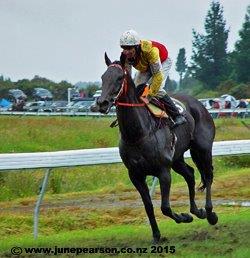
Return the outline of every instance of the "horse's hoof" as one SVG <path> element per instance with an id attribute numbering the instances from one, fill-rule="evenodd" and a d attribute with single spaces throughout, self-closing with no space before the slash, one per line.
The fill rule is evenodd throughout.
<path id="1" fill-rule="evenodd" d="M 161 237 L 160 233 L 156 233 L 153 237 L 152 244 L 154 244 L 155 245 L 159 243 Z"/>
<path id="2" fill-rule="evenodd" d="M 154 237 L 152 241 L 152 245 L 157 245 L 159 242 L 160 241 L 160 237 Z"/>
<path id="3" fill-rule="evenodd" d="M 207 218 L 207 214 L 205 209 L 200 208 L 199 210 L 198 208 L 198 213 L 197 211 L 196 215 L 199 219 L 203 219 Z"/>
<path id="4" fill-rule="evenodd" d="M 193 209 L 190 209 L 190 212 L 200 219 L 205 219 L 207 216 L 206 210 L 202 208 L 199 209 L 197 208 Z"/>
<path id="5" fill-rule="evenodd" d="M 216 213 L 214 212 L 212 212 L 208 217 L 207 215 L 207 219 L 210 225 L 214 225 L 217 224 L 218 220 L 218 217 Z"/>
<path id="6" fill-rule="evenodd" d="M 179 223 L 183 222 L 181 218 L 179 217 L 174 219 L 177 224 L 181 224 Z"/>
<path id="7" fill-rule="evenodd" d="M 182 222 L 185 223 L 189 223 L 193 221 L 193 218 L 190 214 L 186 213 L 181 213 L 182 218 Z"/>

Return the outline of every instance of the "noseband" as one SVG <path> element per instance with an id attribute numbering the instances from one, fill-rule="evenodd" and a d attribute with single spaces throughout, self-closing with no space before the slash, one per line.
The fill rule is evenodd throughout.
<path id="1" fill-rule="evenodd" d="M 121 88 L 120 89 L 120 90 L 115 98 L 115 102 L 114 102 L 116 106 L 136 107 L 140 107 L 145 106 L 145 103 L 136 103 L 120 102 L 119 99 L 122 95 L 126 95 L 128 91 L 128 86 L 127 77 L 128 73 L 127 69 L 123 69 L 123 67 L 119 64 L 112 64 L 108 66 L 111 67 L 116 67 L 122 70 L 124 74 L 124 76 Z"/>

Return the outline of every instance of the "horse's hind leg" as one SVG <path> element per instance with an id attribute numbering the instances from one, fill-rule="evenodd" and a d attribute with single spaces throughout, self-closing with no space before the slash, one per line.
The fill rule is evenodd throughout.
<path id="1" fill-rule="evenodd" d="M 181 159 L 175 161 L 172 166 L 173 170 L 177 172 L 179 174 L 184 177 L 184 178 L 187 183 L 189 192 L 190 206 L 190 212 L 197 216 L 198 218 L 202 219 L 206 218 L 206 213 L 205 209 L 198 209 L 196 204 L 195 201 L 195 183 L 194 170 L 192 167 L 185 163 L 183 156 Z"/>
<path id="2" fill-rule="evenodd" d="M 149 219 L 153 235 L 153 243 L 155 244 L 159 242 L 160 238 L 160 232 L 155 218 L 153 205 L 151 199 L 150 194 L 149 196 L 149 191 L 148 187 L 146 183 L 146 177 L 141 175 L 135 171 L 129 171 L 129 175 L 130 179 L 140 194 L 148 217 Z"/>
<path id="3" fill-rule="evenodd" d="M 207 215 L 207 219 L 208 221 L 211 225 L 215 225 L 217 223 L 218 219 L 216 213 L 212 211 L 213 207 L 211 197 L 211 187 L 213 180 L 213 174 L 212 157 L 212 153 L 211 149 L 200 148 L 194 147 L 190 149 L 191 156 L 197 167 L 201 175 L 202 180 L 203 184 L 202 189 L 206 189 L 206 202 L 205 207 Z"/>
<path id="4" fill-rule="evenodd" d="M 162 169 L 159 174 L 159 180 L 160 184 L 162 201 L 161 208 L 163 214 L 170 217 L 170 218 L 174 219 L 176 223 L 182 223 L 180 222 L 189 223 L 193 221 L 193 220 L 192 216 L 187 213 L 184 213 L 178 214 L 172 211 L 172 210 L 170 207 L 169 196 L 170 192 L 171 180 L 171 176 L 170 171 L 166 169 Z"/>

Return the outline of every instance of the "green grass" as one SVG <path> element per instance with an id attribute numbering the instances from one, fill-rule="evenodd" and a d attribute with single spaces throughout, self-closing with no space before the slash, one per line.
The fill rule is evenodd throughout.
<path id="1" fill-rule="evenodd" d="M 28 247 L 26 246 L 52 247 L 56 245 L 64 247 L 97 247 L 101 246 L 112 247 L 146 247 L 150 250 L 151 231 L 149 226 L 145 223 L 145 212 L 142 204 L 138 207 L 122 206 L 124 202 L 129 204 L 140 199 L 128 177 L 126 169 L 123 164 L 53 169 L 50 179 L 39 221 L 40 235 L 38 240 L 34 241 L 32 236 L 33 222 L 33 210 L 37 197 L 38 190 L 44 174 L 43 170 L 29 170 L 0 173 L 0 257 L 10 257 L 9 249 L 13 246 Z M 91 148 L 110 147 L 117 146 L 119 137 L 118 128 L 109 128 L 112 118 L 48 117 L 8 117 L 0 116 L 0 153 L 48 151 Z M 160 245 L 176 245 L 176 253 L 172 256 L 181 257 L 249 257 L 250 253 L 248 248 L 250 239 L 249 228 L 249 208 L 235 207 L 225 207 L 219 205 L 214 208 L 219 216 L 219 223 L 215 226 L 209 226 L 206 221 L 196 219 L 190 224 L 184 224 L 178 225 L 161 214 L 160 207 L 156 207 L 156 215 L 163 237 L 168 237 Z M 221 157 L 214 158 L 214 171 L 213 200 L 250 200 L 250 194 L 249 184 L 250 178 L 250 156 L 243 156 Z M 217 131 L 216 140 L 250 139 L 250 130 L 242 122 L 249 125 L 250 119 L 216 119 L 215 123 Z M 172 173 L 171 201 L 188 201 L 188 196 L 186 184 L 181 176 Z M 188 210 L 187 206 L 177 206 L 172 207 L 178 212 L 184 212 Z M 204 193 L 197 192 L 196 196 L 198 201 L 204 201 Z M 158 257 L 164 254 L 142 254 L 146 257 Z M 156 190 L 155 200 L 160 200 L 159 185 Z M 196 170 L 196 183 L 200 182 L 199 174 Z M 114 202 L 120 203 L 118 207 L 108 206 Z M 107 207 L 98 207 L 98 203 L 107 203 Z M 75 205 L 68 205 L 68 201 L 78 203 Z M 186 161 L 194 167 L 190 159 Z M 133 257 L 129 253 L 125 257 Z M 63 257 L 73 257 L 67 254 Z M 151 184 L 151 177 L 147 180 Z M 89 255 L 94 257 L 98 255 Z"/>
<path id="2" fill-rule="evenodd" d="M 245 119 L 229 118 L 225 118 L 223 119 L 218 119 L 214 120 L 216 128 L 216 135 L 215 139 L 216 141 L 229 140 L 233 140 L 250 139 L 250 119 Z"/>
<path id="3" fill-rule="evenodd" d="M 0 116 L 0 153 L 17 152 L 51 151 L 72 149 L 108 147 L 117 146 L 119 137 L 118 128 L 111 129 L 109 125 L 114 118 L 58 117 L 10 117 Z M 105 192 L 116 191 L 120 189 L 133 188 L 127 175 L 126 169 L 122 163 L 115 165 L 91 166 L 83 167 L 54 169 L 49 181 L 48 194 L 54 194 L 76 192 L 94 192 L 98 191 Z M 12 200 L 18 198 L 30 197 L 36 195 L 42 180 L 44 174 L 44 170 L 24 170 L 24 171 L 0 173 L 0 184 L 1 188 L 0 201 Z M 215 122 L 217 131 L 216 140 L 225 140 L 246 139 L 250 139 L 250 130 L 241 122 L 243 121 L 249 125 L 250 119 L 241 120 L 239 119 L 217 119 Z M 250 160 L 249 156 L 237 156 L 233 157 L 218 157 L 214 159 L 215 177 L 219 173 L 225 173 L 230 170 L 250 167 Z M 183 181 L 181 177 L 174 174 L 173 179 L 174 182 Z M 188 160 L 189 164 L 194 167 L 192 161 Z M 197 174 L 197 182 L 199 182 L 198 172 Z"/>
<path id="4" fill-rule="evenodd" d="M 112 192 L 126 191 L 126 189 L 133 189 L 133 186 L 130 181 L 127 172 L 127 170 L 123 164 L 116 164 L 112 165 L 106 165 L 90 166 L 74 168 L 61 168 L 53 169 L 49 180 L 49 184 L 46 193 L 50 195 L 57 194 L 61 194 L 75 192 L 88 192 L 92 193 L 99 192 L 105 193 Z M 44 175 L 44 170 L 22 170 L 24 171 L 0 173 L 0 182 L 1 188 L 0 201 L 8 201 L 20 198 L 36 196 Z M 224 157 L 226 158 L 219 157 L 214 159 L 214 172 L 215 180 L 221 175 L 231 176 L 242 172 L 240 171 L 249 171 L 250 164 L 250 160 L 249 156 L 243 156 L 241 157 Z M 182 177 L 175 173 L 172 173 L 172 183 L 184 182 Z M 196 179 L 197 185 L 200 181 L 199 172 L 196 169 Z M 191 160 L 188 160 L 188 163 L 195 168 L 195 166 Z M 151 179 L 149 176 L 149 183 Z"/>
<path id="5" fill-rule="evenodd" d="M 105 187 L 87 191 L 86 188 L 78 192 L 72 192 L 57 194 L 51 194 L 50 189 L 46 194 L 43 203 L 44 206 L 41 211 L 40 222 L 40 233 L 44 235 L 56 234 L 60 232 L 74 231 L 80 228 L 82 229 L 89 230 L 111 225 L 137 224 L 144 223 L 145 217 L 145 212 L 138 193 L 129 181 L 127 185 L 123 182 L 118 180 L 118 183 L 107 185 Z M 0 207 L 4 210 L 0 210 L 0 236 L 7 238 L 16 235 L 25 234 L 29 235 L 32 231 L 33 223 L 32 213 L 37 197 L 33 195 L 32 197 L 21 198 L 10 201 L 0 202 Z M 218 173 L 214 180 L 213 189 L 213 200 L 250 200 L 250 189 L 248 183 L 250 180 L 249 168 L 231 168 L 225 173 Z M 181 208 L 176 204 L 185 202 L 188 203 L 188 193 L 186 184 L 182 178 L 173 172 L 173 181 L 171 189 L 171 200 L 176 202 L 174 209 L 179 209 L 181 213 L 189 208 Z M 197 192 L 196 199 L 202 204 L 205 199 L 205 193 Z M 160 201 L 160 190 L 158 184 L 154 200 Z M 156 216 L 163 218 L 159 206 L 156 206 Z M 129 207 L 136 201 L 139 205 L 132 209 Z M 127 174 L 124 174 L 124 181 L 128 180 Z"/>
<path id="6" fill-rule="evenodd" d="M 171 219 L 160 219 L 159 225 L 163 238 L 159 245 L 163 247 L 168 246 L 175 246 L 175 250 L 174 257 L 237 257 L 241 258 L 250 256 L 250 251 L 248 247 L 250 243 L 249 233 L 250 225 L 249 218 L 250 214 L 250 210 L 246 208 L 226 208 L 219 211 L 223 214 L 219 214 L 219 223 L 215 226 L 208 225 L 206 221 L 196 219 L 190 224 L 175 224 Z M 4 258 L 9 256 L 11 247 L 15 246 L 24 247 L 82 247 L 115 247 L 119 248 L 126 247 L 134 248 L 142 247 L 147 248 L 148 254 L 143 254 L 143 257 L 157 257 L 167 254 L 152 254 L 149 252 L 153 250 L 150 243 L 151 239 L 150 227 L 145 222 L 139 225 L 111 225 L 108 227 L 99 228 L 91 230 L 78 230 L 67 232 L 63 232 L 47 236 L 41 235 L 38 240 L 34 240 L 31 235 L 24 235 L 16 237 L 10 237 L 0 241 L 0 252 Z M 138 257 L 134 254 L 124 254 L 125 257 Z M 103 257 L 100 254 L 93 257 Z M 68 257 L 66 254 L 62 257 Z M 34 255 L 31 257 L 39 257 Z"/>
<path id="7" fill-rule="evenodd" d="M 76 117 L 27 117 L 23 116 L 17 117 L 12 117 L 0 116 L 0 153 L 25 152 L 50 151 L 91 148 L 112 147 L 118 145 L 119 136 L 118 127 L 110 129 L 109 125 L 115 118 L 98 118 Z M 215 120 L 216 128 L 216 141 L 225 140 L 250 139 L 250 130 L 241 122 L 243 121 L 249 125 L 250 123 L 250 119 L 233 119 L 219 119 Z"/>
<path id="8" fill-rule="evenodd" d="M 76 117 L 26 117 L 22 116 L 18 117 L 10 117 L 0 116 L 0 142 L 2 143 L 0 147 L 0 153 L 23 152 L 54 151 L 72 149 L 95 148 L 102 148 L 113 146 L 117 146 L 118 142 L 118 128 L 111 129 L 109 126 L 113 118 L 104 118 L 100 119 L 96 118 Z"/>

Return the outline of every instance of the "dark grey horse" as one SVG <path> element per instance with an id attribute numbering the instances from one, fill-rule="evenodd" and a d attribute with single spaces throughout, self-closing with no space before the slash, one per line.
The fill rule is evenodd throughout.
<path id="1" fill-rule="evenodd" d="M 158 242 L 160 238 L 160 234 L 155 217 L 153 207 L 146 182 L 146 176 L 151 175 L 159 178 L 162 199 L 161 208 L 163 214 L 170 217 L 177 223 L 191 223 L 193 219 L 191 215 L 187 213 L 182 213 L 178 214 L 173 211 L 170 206 L 169 196 L 171 183 L 171 176 L 170 172 L 171 168 L 179 174 L 183 176 L 187 183 L 189 191 L 190 201 L 190 212 L 198 217 L 202 219 L 207 218 L 208 222 L 213 225 L 217 223 L 218 218 L 213 209 L 211 198 L 211 187 L 213 179 L 212 152 L 212 145 L 215 133 L 215 129 L 213 121 L 210 115 L 199 101 L 189 96 L 176 96 L 174 97 L 184 103 L 187 109 L 186 114 L 187 123 L 171 129 L 168 123 L 163 123 L 163 119 L 158 119 L 153 116 L 137 96 L 134 82 L 124 66 L 125 61 L 122 55 L 121 60 L 111 63 L 105 52 L 105 60 L 108 67 L 106 71 L 102 76 L 102 93 L 97 102 L 97 106 L 100 112 L 104 113 L 108 113 L 112 105 L 115 103 L 117 107 L 117 116 L 121 137 L 119 145 L 120 155 L 128 171 L 130 179 L 140 194 L 152 229 L 154 243 Z M 191 155 L 201 175 L 203 185 L 201 189 L 206 189 L 206 200 L 205 209 L 198 209 L 195 200 L 195 186 L 194 169 L 187 164 L 184 160 L 184 152 L 190 148 Z"/>

